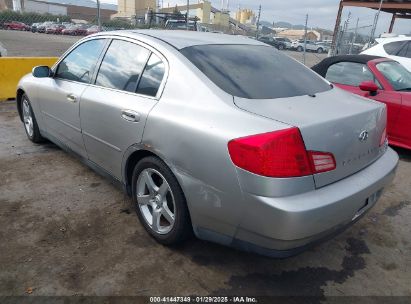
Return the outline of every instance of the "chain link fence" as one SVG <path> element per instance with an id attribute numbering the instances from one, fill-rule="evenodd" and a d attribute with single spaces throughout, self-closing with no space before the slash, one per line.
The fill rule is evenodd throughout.
<path id="1" fill-rule="evenodd" d="M 373 24 L 367 22 L 363 22 L 358 18 L 353 26 L 352 21 L 349 17 L 340 27 L 336 35 L 336 39 L 335 48 L 333 55 L 337 55 L 358 54 L 366 49 L 374 42 L 374 38 L 370 36 L 372 32 Z"/>
<path id="2" fill-rule="evenodd" d="M 157 13 L 153 11 L 144 11 L 130 18 L 113 18 L 115 19 L 103 18 L 99 24 L 97 17 L 97 9 L 95 14 L 89 15 L 82 15 L 80 19 L 75 19 L 65 15 L 42 14 L 30 12 L 18 12 L 10 10 L 0 11 L 0 29 L 10 30 L 28 31 L 51 34 L 74 35 L 86 35 L 95 33 L 99 31 L 104 31 L 130 29 L 187 29 L 186 15 L 177 11 L 172 13 Z M 197 17 L 190 17 L 188 23 L 188 29 L 193 31 L 214 32 L 252 36 L 256 32 L 252 30 L 238 28 L 235 24 L 230 23 L 229 27 L 216 24 L 202 24 Z"/>

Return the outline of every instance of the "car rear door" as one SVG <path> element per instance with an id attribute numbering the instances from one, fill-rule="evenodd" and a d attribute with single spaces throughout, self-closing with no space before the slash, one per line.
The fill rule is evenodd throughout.
<path id="1" fill-rule="evenodd" d="M 160 97 L 166 66 L 164 57 L 156 51 L 147 46 L 138 44 L 132 40 L 124 39 L 113 39 L 110 44 L 101 62 L 99 69 L 94 78 L 94 84 L 85 90 L 80 107 L 81 123 L 85 146 L 90 160 L 98 165 L 115 177 L 121 180 L 122 159 L 125 151 L 134 144 L 141 142 L 147 116 Z"/>
<path id="2" fill-rule="evenodd" d="M 47 78 L 42 78 L 37 82 L 38 90 L 38 98 L 41 109 L 42 116 L 46 125 L 46 131 L 70 149 L 83 157 L 87 157 L 84 147 L 81 131 L 79 109 L 82 95 L 89 83 L 94 72 L 95 67 L 107 41 L 106 39 L 92 39 L 84 42 L 75 47 L 70 53 L 60 61 L 55 69 L 53 77 Z"/>

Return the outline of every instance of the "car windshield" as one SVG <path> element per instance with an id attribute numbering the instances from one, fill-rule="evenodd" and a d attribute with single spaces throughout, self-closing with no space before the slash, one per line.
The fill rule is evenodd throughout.
<path id="1" fill-rule="evenodd" d="M 411 91 L 411 73 L 407 70 L 399 63 L 395 61 L 386 61 L 380 63 L 376 65 L 377 68 L 384 76 L 393 87 L 397 91 Z"/>
<path id="2" fill-rule="evenodd" d="M 254 45 L 203 45 L 199 46 L 193 46 L 182 49 L 181 53 L 185 56 L 214 83 L 226 92 L 234 96 L 251 99 L 269 99 L 289 97 L 306 95 L 310 95 L 330 90 L 331 86 L 316 74 L 301 64 L 292 59 L 271 47 Z"/>

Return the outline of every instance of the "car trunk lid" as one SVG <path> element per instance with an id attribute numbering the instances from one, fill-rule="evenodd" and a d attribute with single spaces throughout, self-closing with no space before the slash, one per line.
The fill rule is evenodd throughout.
<path id="1" fill-rule="evenodd" d="M 337 181 L 357 172 L 366 167 L 380 157 L 385 152 L 386 146 L 379 147 L 386 124 L 386 110 L 383 104 L 348 93 L 338 89 L 334 89 L 311 96 L 299 96 L 287 98 L 256 100 L 233 97 L 236 106 L 246 111 L 294 126 L 299 128 L 307 150 L 329 152 L 334 155 L 336 162 L 336 169 L 328 172 L 314 174 L 315 183 L 318 188 Z"/>

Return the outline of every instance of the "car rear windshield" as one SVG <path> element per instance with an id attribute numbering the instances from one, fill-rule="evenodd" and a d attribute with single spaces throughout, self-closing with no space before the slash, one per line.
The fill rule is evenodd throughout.
<path id="1" fill-rule="evenodd" d="M 234 96 L 249 99 L 268 99 L 281 98 L 314 94 L 326 91 L 331 89 L 330 85 L 310 70 L 292 59 L 269 46 L 247 45 L 202 45 L 184 48 L 180 51 L 185 56 L 214 83 L 226 92 Z"/>

